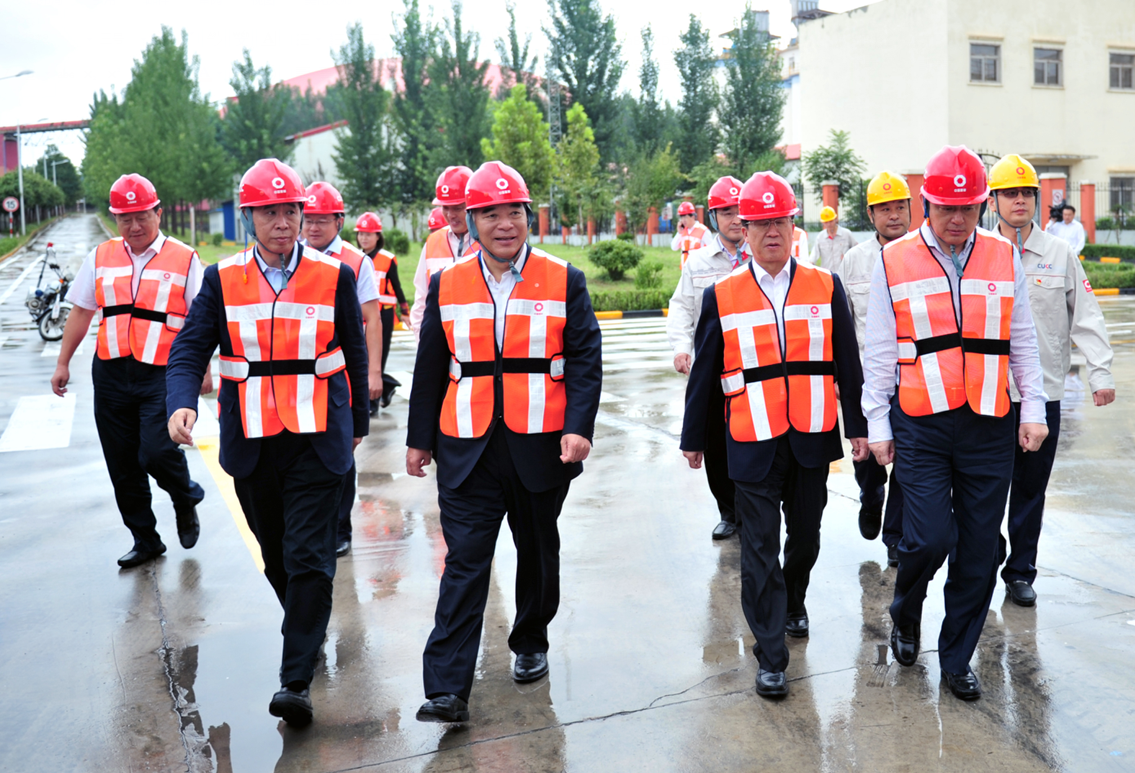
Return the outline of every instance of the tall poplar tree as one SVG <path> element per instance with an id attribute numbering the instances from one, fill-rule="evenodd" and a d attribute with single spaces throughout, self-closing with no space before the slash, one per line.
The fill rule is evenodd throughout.
<path id="1" fill-rule="evenodd" d="M 727 63 L 727 81 L 720 109 L 721 124 L 729 128 L 724 137 L 724 148 L 732 166 L 741 177 L 751 172 L 756 159 L 773 149 L 781 138 L 780 121 L 785 93 L 781 87 L 780 59 L 767 31 L 760 30 L 750 5 L 746 9 L 733 36 L 733 43 Z"/>
<path id="2" fill-rule="evenodd" d="M 452 16 L 446 22 L 444 31 L 437 35 L 436 52 L 427 67 L 428 86 L 427 97 L 438 126 L 438 144 L 431 157 L 436 172 L 448 166 L 460 164 L 475 168 L 480 165 L 482 156 L 480 142 L 489 132 L 488 105 L 491 92 L 485 80 L 489 64 L 478 60 L 480 36 L 465 29 L 462 20 L 462 6 L 460 0 L 452 0 Z"/>
<path id="3" fill-rule="evenodd" d="M 231 157 L 237 170 L 242 172 L 260 159 L 274 157 L 286 162 L 294 149 L 294 145 L 284 142 L 285 121 L 293 95 L 293 89 L 279 84 L 271 84 L 271 67 L 255 68 L 248 49 L 244 49 L 243 60 L 233 63 L 233 76 L 230 81 L 236 97 L 227 103 L 222 125 L 222 144 Z"/>
<path id="4" fill-rule="evenodd" d="M 679 132 L 675 147 L 678 153 L 682 171 L 687 173 L 712 158 L 720 138 L 720 133 L 714 121 L 714 114 L 719 102 L 718 88 L 713 73 L 716 62 L 716 54 L 711 44 L 708 30 L 704 28 L 696 15 L 691 14 L 688 27 L 681 36 L 682 47 L 675 51 L 674 58 L 680 75 L 682 96 L 678 104 L 677 116 Z"/>
<path id="5" fill-rule="evenodd" d="M 640 69 L 640 95 L 634 110 L 634 137 L 637 152 L 651 155 L 661 146 L 664 126 L 664 115 L 659 103 L 658 92 L 659 67 L 653 52 L 653 33 L 649 24 L 641 31 L 642 47 L 642 63 Z"/>
<path id="6" fill-rule="evenodd" d="M 388 94 L 376 79 L 374 46 L 366 42 L 361 24 L 355 23 L 347 28 L 347 42 L 332 55 L 339 73 L 340 88 L 338 96 L 348 124 L 339 131 L 333 157 L 341 185 L 341 192 L 348 207 L 356 211 L 379 208 L 392 198 L 393 176 L 393 154 L 390 144 L 387 118 Z"/>
<path id="7" fill-rule="evenodd" d="M 422 16 L 418 0 L 405 0 L 405 8 L 400 17 L 395 17 L 392 39 L 395 52 L 401 61 L 403 89 L 395 93 L 391 107 L 400 161 L 396 188 L 405 204 L 432 200 L 437 173 L 431 165 L 431 151 L 436 142 L 436 126 L 426 95 L 427 69 L 435 44 L 436 31 Z"/>

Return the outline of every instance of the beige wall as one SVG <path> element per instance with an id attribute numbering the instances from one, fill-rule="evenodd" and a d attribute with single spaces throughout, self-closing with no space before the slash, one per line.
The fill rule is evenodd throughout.
<path id="1" fill-rule="evenodd" d="M 318 180 L 326 181 L 338 186 L 340 181 L 337 175 L 333 156 L 339 129 L 333 129 L 297 139 L 291 160 L 291 164 L 300 175 L 305 185 Z"/>

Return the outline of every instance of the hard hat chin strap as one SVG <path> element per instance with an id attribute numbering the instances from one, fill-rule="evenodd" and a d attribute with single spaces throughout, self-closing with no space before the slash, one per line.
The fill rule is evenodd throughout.
<path id="1" fill-rule="evenodd" d="M 710 209 L 707 214 L 707 219 L 711 228 L 712 228 L 715 233 L 720 233 L 718 226 L 717 213 L 715 209 Z"/>

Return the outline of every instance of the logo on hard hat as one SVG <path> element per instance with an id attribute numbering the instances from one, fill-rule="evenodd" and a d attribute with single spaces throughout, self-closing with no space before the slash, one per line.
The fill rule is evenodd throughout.
<path id="1" fill-rule="evenodd" d="M 504 191 L 509 188 L 509 181 L 502 177 L 497 180 L 495 184 L 499 190 Z"/>
<path id="2" fill-rule="evenodd" d="M 312 205 L 316 204 L 316 197 L 313 193 L 307 197 L 307 199 L 308 203 Z"/>
<path id="3" fill-rule="evenodd" d="M 967 179 L 964 174 L 959 174 L 955 176 L 953 181 L 955 186 L 959 188 L 964 188 L 967 184 Z"/>
<path id="4" fill-rule="evenodd" d="M 774 202 L 774 195 L 770 190 L 762 195 L 762 201 L 766 204 L 771 206 Z"/>
<path id="5" fill-rule="evenodd" d="M 128 191 L 125 196 L 128 201 L 132 202 L 136 200 L 136 193 L 132 191 Z"/>
<path id="6" fill-rule="evenodd" d="M 448 195 L 449 193 L 449 187 L 446 183 L 441 186 L 441 194 L 444 195 Z"/>
<path id="7" fill-rule="evenodd" d="M 730 195 L 734 196 L 739 195 L 739 190 L 735 187 L 730 187 L 729 191 Z"/>
<path id="8" fill-rule="evenodd" d="M 891 183 L 887 182 L 882 185 L 884 191 L 889 191 L 893 188 L 892 187 Z"/>
<path id="9" fill-rule="evenodd" d="M 282 190 L 286 184 L 284 180 L 280 177 L 274 177 L 271 182 L 272 186 L 277 190 Z"/>
<path id="10" fill-rule="evenodd" d="M 1018 166 L 1015 171 L 1018 176 L 1024 176 L 1025 174 L 1025 170 L 1022 166 Z"/>

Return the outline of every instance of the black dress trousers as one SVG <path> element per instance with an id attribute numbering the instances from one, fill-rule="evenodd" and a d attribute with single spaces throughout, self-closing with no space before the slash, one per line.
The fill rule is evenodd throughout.
<path id="1" fill-rule="evenodd" d="M 518 655 L 548 652 L 547 628 L 559 605 L 559 538 L 557 521 L 570 485 L 566 484 L 539 493 L 525 488 L 516 471 L 502 425 L 498 419 L 482 455 L 463 483 L 455 489 L 439 485 L 440 521 L 448 550 L 435 615 L 435 624 L 423 654 L 425 695 L 430 698 L 451 692 L 468 701 L 474 678 L 495 546 L 502 520 L 507 516 L 517 551 L 516 596 L 517 613 L 508 647 Z"/>
<path id="2" fill-rule="evenodd" d="M 734 481 L 730 478 L 728 465 L 726 435 L 728 431 L 725 418 L 725 400 L 723 392 L 719 389 L 714 389 L 710 396 L 705 441 L 704 459 L 706 474 L 711 492 L 716 500 L 721 520 L 736 524 L 735 505 L 736 491 Z"/>
<path id="3" fill-rule="evenodd" d="M 166 368 L 140 362 L 131 357 L 104 360 L 96 357 L 93 362 L 94 412 L 97 430 L 118 506 L 124 523 L 134 536 L 134 550 L 154 552 L 165 548 L 157 531 L 149 480 L 149 475 L 169 494 L 175 506 L 192 507 L 204 498 L 204 489 L 191 479 L 185 454 L 170 438 L 167 426 L 166 399 Z"/>
<path id="4" fill-rule="evenodd" d="M 325 637 L 332 606 L 333 581 L 336 567 L 335 546 L 339 507 L 345 476 L 329 471 L 305 436 L 285 432 L 262 440 L 258 463 L 250 477 L 233 480 L 235 489 L 248 523 L 260 546 L 266 574 L 284 610 L 281 685 L 311 682 L 318 653 Z"/>

